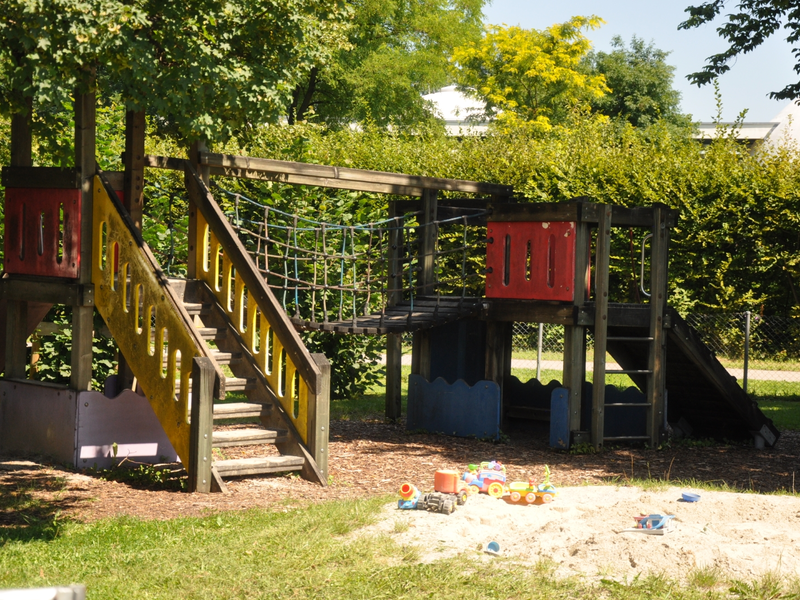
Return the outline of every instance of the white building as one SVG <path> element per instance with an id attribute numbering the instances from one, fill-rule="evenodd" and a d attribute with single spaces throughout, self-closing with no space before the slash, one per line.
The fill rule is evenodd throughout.
<path id="1" fill-rule="evenodd" d="M 433 103 L 435 115 L 444 120 L 448 135 L 456 136 L 471 135 L 479 135 L 485 133 L 488 128 L 488 124 L 476 116 L 481 114 L 485 108 L 482 102 L 468 97 L 456 89 L 456 86 L 448 86 L 436 92 L 422 96 L 425 100 Z"/>

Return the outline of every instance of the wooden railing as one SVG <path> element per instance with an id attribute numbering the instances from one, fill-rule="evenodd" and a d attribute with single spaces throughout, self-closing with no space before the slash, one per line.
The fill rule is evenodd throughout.
<path id="1" fill-rule="evenodd" d="M 113 335 L 115 341 L 136 375 L 140 385 L 178 455 L 192 477 L 198 476 L 190 466 L 192 462 L 189 386 L 195 356 L 207 356 L 207 351 L 191 324 L 190 318 L 174 301 L 157 263 L 117 200 L 111 196 L 100 177 L 95 177 L 93 199 L 93 254 L 92 277 L 95 288 L 95 304 Z M 209 455 L 206 470 L 210 473 L 211 460 Z"/>
<path id="2" fill-rule="evenodd" d="M 191 165 L 186 164 L 186 182 L 196 215 L 195 238 L 189 242 L 194 245 L 196 258 L 195 277 L 205 282 L 213 292 L 260 369 L 284 412 L 320 467 L 327 462 L 327 384 L 318 365 L 309 353 L 220 208 L 203 181 Z"/>

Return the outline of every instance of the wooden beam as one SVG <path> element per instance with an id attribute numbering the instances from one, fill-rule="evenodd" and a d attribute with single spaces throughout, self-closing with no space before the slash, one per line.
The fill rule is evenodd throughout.
<path id="1" fill-rule="evenodd" d="M 649 379 L 646 394 L 652 408 L 647 425 L 647 433 L 650 437 L 651 447 L 658 447 L 664 418 L 664 399 L 666 375 L 665 362 L 666 333 L 664 328 L 668 283 L 667 279 L 669 230 L 667 225 L 668 209 L 662 205 L 654 209 L 652 228 L 651 257 L 650 336 L 653 340 L 648 369 L 653 373 Z"/>
<path id="2" fill-rule="evenodd" d="M 544 301 L 538 301 L 503 299 L 484 299 L 481 303 L 481 319 L 489 321 L 548 323 L 567 325 L 571 325 L 575 323 L 577 309 L 573 304 L 555 303 Z"/>
<path id="3" fill-rule="evenodd" d="M 583 386 L 585 379 L 586 338 L 585 327 L 574 322 L 565 327 L 564 359 L 563 364 L 563 384 L 569 391 L 569 423 L 571 432 L 578 432 L 581 427 L 581 421 L 582 403 L 589 400 L 583 398 Z M 576 226 L 575 277 L 573 287 L 574 291 L 573 308 L 577 314 L 578 309 L 585 301 L 587 294 L 589 253 L 591 238 L 588 223 L 579 221 Z"/>
<path id="4" fill-rule="evenodd" d="M 608 320 L 609 272 L 612 208 L 608 205 L 603 205 L 599 218 L 596 248 L 595 277 L 595 316 L 594 339 L 593 383 L 591 432 L 592 442 L 596 450 L 601 450 L 604 439 L 605 411 L 606 359 L 608 328 Z"/>
<path id="5" fill-rule="evenodd" d="M 303 163 L 218 154 L 205 152 L 200 154 L 200 163 L 213 167 L 221 167 L 242 169 L 248 171 L 261 171 L 279 174 L 298 175 L 325 180 L 335 180 L 353 182 L 376 183 L 413 188 L 506 196 L 512 195 L 513 190 L 512 186 L 470 181 L 410 175 Z"/>
<path id="6" fill-rule="evenodd" d="M 143 205 L 144 179 L 145 133 L 146 128 L 145 111 L 127 111 L 125 125 L 125 139 L 123 197 L 123 203 L 137 228 L 141 230 Z"/>
<path id="7" fill-rule="evenodd" d="M 437 202 L 437 194 L 435 190 L 426 189 L 423 193 L 423 209 L 422 214 L 419 218 L 419 261 L 421 266 L 419 295 L 431 295 L 435 293 L 436 273 L 435 275 L 436 258 L 435 254 L 438 235 L 438 228 L 436 224 Z"/>
<path id="8" fill-rule="evenodd" d="M 146 167 L 163 169 L 185 171 L 185 166 L 189 161 L 185 159 L 170 157 L 166 157 L 154 155 L 144 155 L 144 166 Z"/>
<path id="9" fill-rule="evenodd" d="M 333 179 L 312 177 L 300 175 L 270 172 L 224 167 L 210 167 L 210 174 L 220 176 L 233 177 L 275 182 L 296 185 L 304 185 L 346 190 L 409 196 L 422 196 L 422 188 L 366 182 L 341 181 Z"/>
<path id="10" fill-rule="evenodd" d="M 17 113 L 12 116 L 11 127 L 11 149 L 10 164 L 17 167 L 31 167 L 33 163 L 32 160 L 32 132 L 31 128 L 32 110 L 32 97 L 26 98 L 26 111 L 23 113 Z"/>
<path id="11" fill-rule="evenodd" d="M 395 421 L 401 418 L 402 404 L 402 334 L 388 334 L 386 338 L 387 351 L 386 352 L 386 375 L 385 398 L 385 416 L 388 420 Z"/>
<path id="12" fill-rule="evenodd" d="M 205 357 L 194 357 L 192 371 L 190 446 L 190 456 L 188 468 L 188 492 L 210 493 L 212 486 L 212 458 L 213 406 L 213 393 L 215 377 L 215 369 L 211 360 Z"/>
<path id="13" fill-rule="evenodd" d="M 35 299 L 39 302 L 51 304 L 60 304 L 76 306 L 94 306 L 94 288 L 92 284 L 81 284 L 61 281 L 50 278 L 30 278 L 18 276 L 13 276 L 2 280 L 0 287 L 0 297 L 11 301 L 20 300 L 24 301 Z"/>
<path id="14" fill-rule="evenodd" d="M 96 108 L 95 93 L 75 94 L 75 164 L 80 173 L 82 190 L 80 264 L 78 284 L 92 284 L 93 246 L 93 179 L 97 171 L 96 160 Z M 93 306 L 74 306 L 72 317 L 73 335 L 70 388 L 77 390 L 87 390 L 91 389 L 93 345 Z"/>
<path id="15" fill-rule="evenodd" d="M 2 168 L 2 177 L 3 185 L 7 188 L 44 188 L 67 189 L 79 189 L 81 185 L 81 179 L 79 169 L 65 169 L 50 167 L 12 166 Z"/>
<path id="16" fill-rule="evenodd" d="M 29 333 L 26 326 L 28 319 L 28 303 L 24 301 L 9 301 L 6 306 L 5 377 L 13 379 L 26 379 L 26 343 Z"/>
<path id="17" fill-rule="evenodd" d="M 527 221 L 539 222 L 544 221 L 556 222 L 565 221 L 592 223 L 599 223 L 603 209 L 602 205 L 583 199 L 566 202 L 552 203 L 502 203 L 492 207 L 492 213 L 487 220 L 508 222 Z M 651 228 L 653 221 L 654 210 L 659 207 L 666 212 L 666 223 L 668 227 L 674 227 L 678 221 L 678 211 L 670 209 L 662 204 L 656 204 L 650 207 L 637 207 L 629 208 L 617 206 L 612 206 L 611 226 Z"/>
<path id="18" fill-rule="evenodd" d="M 330 387 L 331 365 L 325 355 L 320 353 L 316 353 L 311 355 L 321 374 L 316 394 L 308 400 L 314 405 L 309 406 L 308 433 L 307 437 L 308 441 L 309 451 L 316 463 L 318 472 L 322 475 L 321 480 L 323 486 L 327 485 L 329 473 L 328 460 L 329 448 L 330 402 Z"/>

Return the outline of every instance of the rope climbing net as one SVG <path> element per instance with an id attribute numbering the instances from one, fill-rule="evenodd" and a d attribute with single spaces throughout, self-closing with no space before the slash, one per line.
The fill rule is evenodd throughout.
<path id="1" fill-rule="evenodd" d="M 327 223 L 289 213 L 241 194 L 216 187 L 226 197 L 229 219 L 261 272 L 290 316 L 309 325 L 348 321 L 357 323 L 359 318 L 382 313 L 387 307 L 404 304 L 413 312 L 415 303 L 423 297 L 467 298 L 481 295 L 485 278 L 486 210 L 475 209 L 459 216 L 425 224 L 420 222 L 421 213 L 417 212 L 364 224 Z M 427 228 L 434 228 L 435 244 L 432 251 L 432 281 L 423 279 L 422 239 L 430 232 Z"/>

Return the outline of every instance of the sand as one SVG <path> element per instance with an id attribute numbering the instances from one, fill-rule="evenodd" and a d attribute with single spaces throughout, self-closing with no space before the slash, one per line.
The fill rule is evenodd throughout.
<path id="1" fill-rule="evenodd" d="M 422 563 L 462 554 L 476 556 L 481 560 L 497 560 L 505 557 L 532 564 L 545 560 L 554 562 L 556 575 L 629 580 L 638 574 L 663 574 L 682 581 L 695 570 L 715 567 L 723 578 L 750 581 L 771 572 L 787 580 L 800 576 L 800 497 L 701 491 L 673 488 L 662 491 L 647 491 L 634 487 L 587 486 L 561 488 L 559 495 L 550 505 L 518 505 L 482 494 L 474 496 L 450 515 L 417 510 L 399 510 L 396 504 L 386 505 L 379 522 L 362 533 L 387 533 L 399 544 L 417 546 Z M 663 536 L 621 531 L 636 526 L 633 517 L 642 513 L 675 514 L 672 531 Z M 500 544 L 499 556 L 495 557 L 483 551 L 491 540 Z M 693 503 L 682 501 L 682 493 L 687 491 L 700 493 L 700 501 Z"/>

